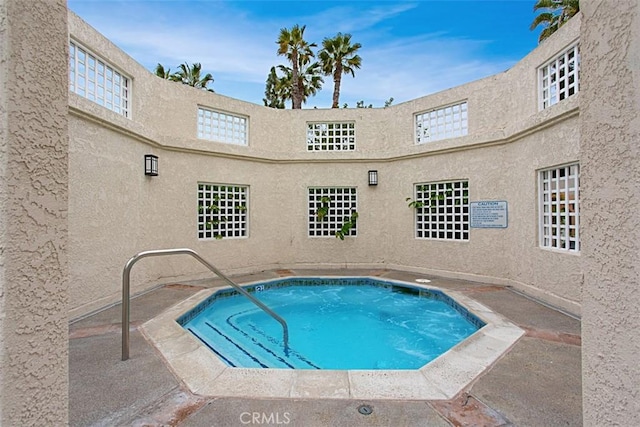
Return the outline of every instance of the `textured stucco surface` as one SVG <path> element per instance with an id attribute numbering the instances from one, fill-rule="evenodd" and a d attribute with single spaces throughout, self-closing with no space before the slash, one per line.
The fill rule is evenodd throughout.
<path id="1" fill-rule="evenodd" d="M 65 0 L 36 1 L 0 0 L 0 118 L 0 365 L 0 426 L 66 425 L 68 388 L 67 249 L 68 90 L 68 72 L 67 13 Z"/>
<path id="2" fill-rule="evenodd" d="M 638 144 L 640 137 L 640 9 L 637 1 L 626 0 L 586 2 L 583 7 L 584 17 L 582 39 L 582 97 L 581 102 L 583 226 L 585 282 L 583 296 L 583 312 L 582 333 L 584 426 L 637 425 L 640 414 L 640 365 L 637 360 L 640 349 L 640 278 L 640 153 Z"/>
<path id="3" fill-rule="evenodd" d="M 582 1 L 583 13 L 506 72 L 385 109 L 274 110 L 158 79 L 68 10 L 64 1 L 0 0 L 0 425 L 65 425 L 67 421 L 67 310 L 74 317 L 119 300 L 123 264 L 136 252 L 152 248 L 191 247 L 228 273 L 292 266 L 338 267 L 385 266 L 512 285 L 576 313 L 582 310 L 584 425 L 635 425 L 640 414 L 638 353 L 640 349 L 638 278 L 640 246 L 640 166 L 638 149 L 640 94 L 640 22 L 637 2 L 630 0 Z M 418 181 L 462 179 L 470 180 L 471 200 L 498 199 L 509 201 L 509 228 L 505 230 L 472 230 L 470 242 L 417 241 L 413 237 L 413 216 L 405 201 Z M 541 250 L 537 243 L 536 169 L 577 161 L 581 164 L 581 212 L 582 252 L 577 255 Z M 67 91 L 67 28 L 71 36 L 133 78 L 132 118 L 126 119 Z M 250 238 L 200 242 L 196 236 L 196 186 L 199 181 L 250 185 Z M 358 186 L 359 237 L 341 242 L 334 239 L 309 239 L 306 235 L 306 190 L 308 186 Z M 537 112 L 536 68 L 581 37 L 581 93 L 544 111 Z M 413 144 L 413 114 L 463 100 L 469 103 L 469 136 L 418 146 Z M 249 147 L 239 147 L 196 139 L 197 105 L 248 116 L 250 129 Z M 351 153 L 308 153 L 304 147 L 306 121 L 356 121 L 358 151 Z M 181 259 L 148 260 L 136 266 L 132 280 L 134 293 L 161 282 L 208 277 L 202 267 Z M 146 152 L 160 155 L 160 176 L 152 179 L 142 176 L 142 157 Z M 381 184 L 373 189 L 366 185 L 366 170 L 378 169 Z"/>
<path id="4" fill-rule="evenodd" d="M 122 269 L 129 258 L 142 250 L 189 246 L 227 273 L 239 273 L 271 268 L 385 266 L 512 285 L 570 311 L 579 313 L 582 280 L 579 255 L 554 252 L 538 248 L 536 170 L 579 160 L 578 95 L 539 113 L 538 109 L 536 69 L 579 38 L 580 20 L 576 19 L 504 73 L 384 109 L 333 109 L 275 110 L 156 78 L 70 11 L 69 30 L 72 38 L 133 78 L 131 120 L 118 115 L 74 94 L 70 93 L 70 198 L 69 202 L 70 314 L 73 318 L 120 299 Z M 471 200 L 505 200 L 510 204 L 508 229 L 472 229 L 468 243 L 414 239 L 414 214 L 404 199 L 412 196 L 415 182 L 469 179 Z M 197 182 L 249 185 L 249 238 L 206 241 L 196 239 Z M 357 186 L 358 195 L 358 237 L 342 240 L 307 237 L 307 188 L 311 186 Z M 464 100 L 469 105 L 469 132 L 467 136 L 420 145 L 414 145 L 414 114 Z M 199 105 L 248 117 L 249 146 L 237 146 L 201 140 L 196 135 L 197 109 Z M 143 261 L 133 269 L 132 288 L 134 293 L 159 283 L 209 277 L 209 273 L 193 261 L 179 257 Z M 306 123 L 317 121 L 356 121 L 356 152 L 309 153 L 306 149 Z M 141 172 L 143 154 L 152 153 L 160 157 L 160 176 L 148 179 Z M 381 184 L 369 188 L 366 181 L 368 169 L 378 169 Z"/>

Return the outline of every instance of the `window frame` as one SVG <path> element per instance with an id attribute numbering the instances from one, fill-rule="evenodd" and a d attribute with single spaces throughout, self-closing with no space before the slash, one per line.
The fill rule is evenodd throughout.
<path id="1" fill-rule="evenodd" d="M 198 105 L 196 127 L 197 138 L 203 140 L 239 146 L 249 146 L 249 117 L 247 116 Z M 208 127 L 209 131 L 205 131 Z"/>
<path id="2" fill-rule="evenodd" d="M 129 75 L 123 72 L 116 66 L 93 52 L 75 39 L 69 39 L 69 91 L 93 102 L 115 113 L 131 119 L 132 113 L 132 101 L 133 78 Z M 79 50 L 84 56 L 84 64 L 80 59 Z M 114 92 L 114 87 L 119 87 L 119 95 Z M 80 68 L 84 68 L 84 73 L 80 73 Z M 93 69 L 93 76 L 89 75 Z"/>
<path id="3" fill-rule="evenodd" d="M 313 186 L 307 188 L 307 211 L 308 215 L 307 228 L 307 237 L 312 238 L 318 238 L 337 237 L 336 232 L 341 231 L 342 225 L 346 223 L 355 212 L 357 215 L 358 204 L 357 187 L 353 186 Z M 353 225 L 343 237 L 357 237 L 357 217 Z M 321 220 L 319 211 L 324 208 L 326 208 Z M 329 201 L 322 200 L 326 197 L 329 198 Z"/>
<path id="4" fill-rule="evenodd" d="M 468 114 L 468 100 L 465 99 L 454 103 L 448 104 L 420 112 L 414 113 L 414 140 L 416 145 L 421 145 L 442 140 L 456 138 L 468 135 L 469 131 Z M 428 126 L 429 134 L 425 136 L 425 125 L 428 121 Z M 436 132 L 431 134 L 431 130 L 435 124 Z M 454 111 L 457 107 L 460 111 Z M 449 117 L 452 119 L 447 123 Z M 456 114 L 460 116 L 457 119 Z M 446 127 L 450 124 L 450 128 Z"/>
<path id="5" fill-rule="evenodd" d="M 240 184 L 228 184 L 205 182 L 197 182 L 197 232 L 198 240 L 244 239 L 249 237 L 249 198 L 250 186 Z M 235 218 L 228 220 L 229 215 Z M 244 206 L 242 209 L 237 206 Z M 211 208 L 215 204 L 215 209 Z"/>
<path id="6" fill-rule="evenodd" d="M 469 179 L 457 179 L 453 180 L 414 183 L 414 199 L 411 203 L 415 210 L 414 219 L 414 238 L 421 240 L 434 240 L 454 242 L 468 242 L 470 238 L 470 212 Z M 453 212 L 447 212 L 447 207 L 453 207 Z M 425 198 L 427 192 L 430 199 Z M 452 237 L 447 236 L 451 233 Z"/>
<path id="7" fill-rule="evenodd" d="M 306 144 L 308 152 L 333 152 L 348 151 L 346 152 L 356 151 L 357 147 L 356 121 L 315 121 L 307 123 Z M 326 132 L 326 135 L 322 135 L 321 132 Z"/>
<path id="8" fill-rule="evenodd" d="M 575 40 L 546 62 L 537 69 L 538 79 L 538 107 L 540 111 L 550 107 L 566 99 L 579 93 L 580 81 L 580 44 L 579 40 Z M 575 64 L 573 70 L 569 70 L 572 62 Z M 573 82 L 570 81 L 573 76 Z"/>
<path id="9" fill-rule="evenodd" d="M 538 244 L 539 248 L 567 253 L 580 253 L 581 242 L 580 237 L 580 165 L 578 161 L 557 166 L 537 170 L 538 186 Z M 556 172 L 557 176 L 544 176 Z M 564 186 L 560 189 L 559 184 L 564 181 Z M 559 172 L 564 170 L 564 176 Z M 552 188 L 555 182 L 557 188 Z M 575 173 L 570 169 L 575 168 Z"/>

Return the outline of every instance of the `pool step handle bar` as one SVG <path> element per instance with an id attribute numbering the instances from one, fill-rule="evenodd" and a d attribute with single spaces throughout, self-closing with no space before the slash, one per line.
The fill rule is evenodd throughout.
<path id="1" fill-rule="evenodd" d="M 186 248 L 175 249 L 153 250 L 141 252 L 133 256 L 126 264 L 123 271 L 122 302 L 122 361 L 129 360 L 129 340 L 130 308 L 130 272 L 134 264 L 139 260 L 143 258 L 154 256 L 185 254 L 190 255 L 239 292 L 281 324 L 283 329 L 283 339 L 285 354 L 289 355 L 288 334 L 288 327 L 286 321 L 259 300 L 254 297 L 244 289 L 230 279 L 214 266 L 205 260 L 193 250 Z"/>

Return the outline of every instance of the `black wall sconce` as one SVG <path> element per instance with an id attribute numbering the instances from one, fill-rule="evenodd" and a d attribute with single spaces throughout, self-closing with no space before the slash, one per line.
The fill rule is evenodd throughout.
<path id="1" fill-rule="evenodd" d="M 378 185 L 378 174 L 377 170 L 369 170 L 368 173 L 368 180 L 369 186 L 374 186 Z"/>
<path id="2" fill-rule="evenodd" d="M 153 155 L 149 154 L 144 155 L 145 163 L 145 175 L 150 176 L 158 176 L 158 156 Z"/>

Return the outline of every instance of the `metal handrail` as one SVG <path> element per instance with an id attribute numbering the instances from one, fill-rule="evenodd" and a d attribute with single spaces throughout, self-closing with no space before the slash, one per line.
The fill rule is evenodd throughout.
<path id="1" fill-rule="evenodd" d="M 122 361 L 128 360 L 129 356 L 129 335 L 130 313 L 130 272 L 134 264 L 139 260 L 145 257 L 180 254 L 189 254 L 226 282 L 281 324 L 283 329 L 283 337 L 285 354 L 289 354 L 288 337 L 288 327 L 286 321 L 274 312 L 268 307 L 230 279 L 215 267 L 205 260 L 193 250 L 185 248 L 176 249 L 154 250 L 141 252 L 132 257 L 125 266 L 123 272 L 122 303 Z"/>

